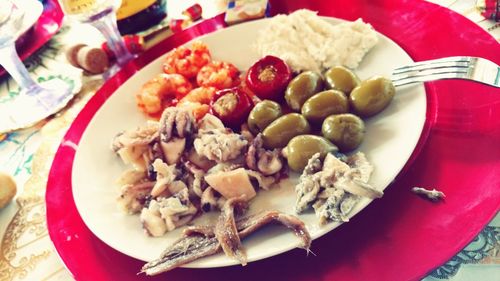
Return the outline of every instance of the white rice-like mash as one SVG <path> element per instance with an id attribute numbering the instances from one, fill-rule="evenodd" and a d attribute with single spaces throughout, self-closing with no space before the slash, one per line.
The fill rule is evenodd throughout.
<path id="1" fill-rule="evenodd" d="M 257 51 L 261 56 L 272 55 L 283 59 L 295 72 L 310 70 L 320 72 L 333 66 L 341 65 L 353 69 L 357 68 L 363 57 L 378 41 L 377 34 L 370 24 L 364 23 L 361 18 L 353 22 L 347 22 L 333 25 L 322 19 L 313 11 L 302 9 L 288 15 L 278 15 L 271 19 L 268 25 L 260 32 L 255 45 Z"/>

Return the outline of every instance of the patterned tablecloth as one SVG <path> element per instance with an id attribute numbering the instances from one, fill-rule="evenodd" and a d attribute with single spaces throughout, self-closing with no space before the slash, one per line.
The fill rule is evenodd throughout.
<path id="1" fill-rule="evenodd" d="M 14 176 L 19 190 L 14 201 L 5 208 L 0 210 L 0 280 L 72 280 L 71 276 L 57 256 L 48 235 L 45 220 L 45 206 L 44 197 L 46 181 L 52 159 L 62 137 L 72 121 L 88 100 L 103 83 L 100 77 L 82 75 L 81 71 L 67 66 L 62 50 L 69 42 L 80 42 L 98 46 L 102 38 L 96 35 L 96 31 L 87 26 L 75 24 L 66 24 L 57 35 L 25 62 L 29 70 L 34 76 L 46 78 L 63 72 L 72 79 L 82 79 L 84 88 L 66 108 L 49 120 L 43 121 L 31 128 L 4 135 L 0 134 L 0 170 Z M 500 280 L 500 214 L 478 235 L 474 241 L 445 264 L 433 271 L 424 280 L 428 281 L 440 279 L 451 280 Z M 475 0 L 433 0 L 432 2 L 448 7 L 464 15 L 484 28 L 500 41 L 500 24 L 486 20 L 474 8 Z M 0 78 L 0 104 L 5 103 L 18 94 L 18 87 L 10 78 L 5 76 Z M 174 15 L 195 1 L 168 1 L 170 15 Z M 206 6 L 208 1 L 200 1 L 205 9 L 205 17 L 218 11 L 216 6 Z M 82 36 L 82 34 L 91 34 L 94 36 Z M 219 3 L 225 1 L 213 1 Z"/>

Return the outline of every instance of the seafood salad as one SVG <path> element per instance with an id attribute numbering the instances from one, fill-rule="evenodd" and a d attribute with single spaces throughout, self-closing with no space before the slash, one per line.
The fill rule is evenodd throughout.
<path id="1" fill-rule="evenodd" d="M 164 58 L 162 72 L 148 80 L 135 95 L 137 107 L 151 119 L 141 126 L 117 134 L 112 141 L 112 149 L 130 169 L 123 172 L 118 181 L 119 191 L 116 202 L 124 212 L 138 217 L 146 236 L 159 237 L 183 226 L 183 235 L 165 250 L 159 258 L 144 265 L 142 272 L 152 276 L 200 258 L 220 252 L 244 265 L 248 262 L 241 240 L 263 226 L 273 222 L 286 226 L 299 238 L 301 247 L 309 251 L 312 237 L 298 215 L 308 212 L 315 212 L 320 226 L 332 221 L 347 222 L 351 211 L 361 198 L 378 199 L 384 194 L 369 182 L 374 168 L 363 152 L 358 150 L 365 137 L 365 119 L 377 115 L 389 106 L 395 94 L 395 89 L 390 79 L 382 76 L 374 76 L 365 80 L 360 79 L 351 65 L 331 65 L 322 58 L 307 69 L 306 62 L 298 67 L 299 53 L 290 60 L 290 54 L 265 54 L 266 50 L 277 50 L 263 36 L 258 43 L 267 46 L 260 49 L 261 58 L 247 69 L 238 69 L 231 62 L 214 60 L 207 46 L 199 41 L 169 51 Z M 296 197 L 293 215 L 274 210 L 263 210 L 245 216 L 245 211 L 259 193 L 278 188 L 281 181 L 288 177 L 297 177 L 297 184 L 289 187 Z M 356 52 L 356 65 L 376 42 L 373 28 L 358 20 L 352 27 L 365 33 L 367 42 Z M 307 23 L 319 27 L 321 19 L 313 13 L 301 10 L 288 21 L 281 15 L 277 21 L 290 24 L 289 32 L 302 13 L 308 17 Z M 207 212 L 215 212 L 219 218 L 213 225 L 196 225 L 193 220 Z M 347 23 L 342 30 L 351 28 Z M 331 31 L 341 37 L 341 32 Z M 354 44 L 345 50 L 353 50 Z"/>
<path id="2" fill-rule="evenodd" d="M 243 135 L 226 128 L 218 118 L 210 114 L 206 115 L 198 122 L 186 108 L 169 107 L 163 111 L 159 122 L 150 122 L 142 127 L 118 134 L 113 141 L 112 148 L 126 164 L 132 164 L 134 168 L 124 172 L 119 181 L 121 186 L 118 201 L 121 208 L 129 214 L 140 214 L 140 219 L 146 234 L 153 236 L 161 236 L 177 227 L 185 225 L 202 212 L 219 211 L 227 200 L 243 196 L 248 201 L 252 199 L 260 189 L 269 189 L 281 179 L 283 170 L 283 158 L 277 150 L 270 150 L 263 148 L 260 134 L 254 137 L 250 134 Z"/>
<path id="3" fill-rule="evenodd" d="M 272 210 L 266 210 L 250 216 L 235 218 L 235 210 L 242 212 L 246 209 L 251 199 L 257 195 L 257 191 L 272 188 L 284 175 L 286 165 L 278 149 L 264 149 L 261 135 L 254 136 L 249 132 L 237 133 L 223 125 L 222 121 L 211 114 L 207 114 L 197 122 L 186 108 L 168 107 L 163 112 L 159 122 L 150 122 L 142 127 L 117 134 L 112 143 L 112 148 L 125 163 L 133 165 L 133 169 L 125 171 L 118 181 L 121 186 L 118 201 L 121 208 L 129 214 L 138 214 L 146 234 L 157 237 L 187 224 L 202 213 L 213 211 L 221 211 L 216 224 L 212 226 L 189 226 L 185 228 L 183 237 L 167 249 L 160 258 L 145 265 L 142 270 L 150 276 L 169 270 L 196 259 L 222 251 L 227 255 L 236 259 L 242 264 L 246 265 L 246 255 L 240 240 L 267 224 L 277 222 L 292 230 L 296 236 L 300 238 L 304 249 L 309 250 L 311 238 L 303 222 L 295 216 Z"/>

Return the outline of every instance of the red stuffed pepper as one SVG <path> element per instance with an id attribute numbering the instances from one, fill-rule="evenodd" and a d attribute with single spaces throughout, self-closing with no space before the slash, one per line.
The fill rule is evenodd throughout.
<path id="1" fill-rule="evenodd" d="M 226 89 L 217 91 L 212 99 L 210 106 L 211 106 L 211 113 L 216 116 L 227 126 L 234 128 L 239 128 L 241 124 L 245 122 L 253 106 L 250 97 L 243 91 L 240 88 L 236 87 L 234 88 Z"/>
<path id="2" fill-rule="evenodd" d="M 274 56 L 266 56 L 254 64 L 248 71 L 246 77 L 246 84 L 255 94 L 257 96 L 262 99 L 269 99 L 280 102 L 284 97 L 283 93 L 291 79 L 292 73 L 287 64 L 279 58 Z"/>

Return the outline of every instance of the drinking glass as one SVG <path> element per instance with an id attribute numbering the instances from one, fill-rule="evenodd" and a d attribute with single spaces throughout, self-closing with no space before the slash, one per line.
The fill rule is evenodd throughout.
<path id="1" fill-rule="evenodd" d="M 18 84 L 20 88 L 19 95 L 6 105 L 0 109 L 0 133 L 3 133 L 30 126 L 62 109 L 74 95 L 78 91 L 79 86 L 70 84 L 59 78 L 54 78 L 38 83 L 31 78 L 27 70 L 21 61 L 16 51 L 15 42 L 22 32 L 23 22 L 26 9 L 33 8 L 31 5 L 43 5 L 39 2 L 34 0 L 22 0 L 25 2 L 16 4 L 10 0 L 0 0 L 0 64 Z"/>
<path id="2" fill-rule="evenodd" d="M 118 66 L 118 68 L 122 66 L 133 57 L 128 50 L 118 30 L 116 20 L 116 9 L 121 5 L 121 0 L 59 0 L 65 14 L 70 17 L 83 23 L 89 23 L 100 31 L 105 38 L 109 47 L 115 55 Z M 118 69 L 115 69 L 111 72 L 114 72 Z"/>

